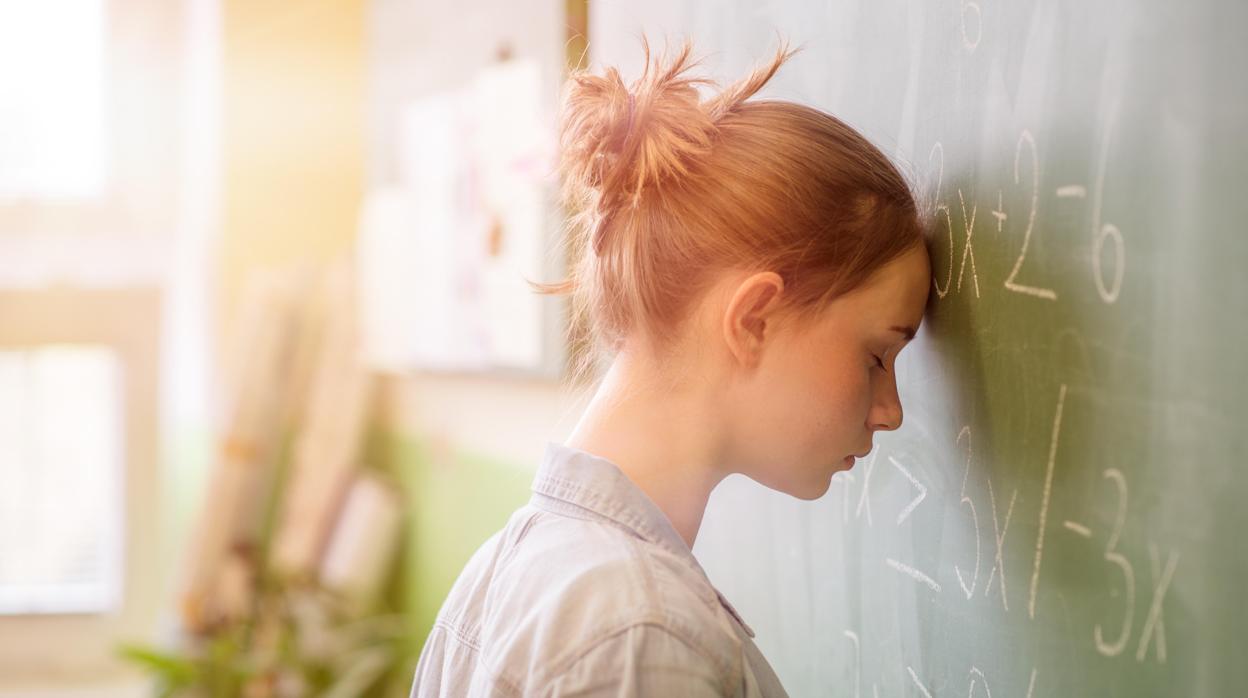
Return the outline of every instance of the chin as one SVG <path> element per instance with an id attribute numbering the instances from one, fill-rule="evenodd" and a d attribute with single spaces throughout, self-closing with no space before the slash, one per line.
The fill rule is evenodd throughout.
<path id="1" fill-rule="evenodd" d="M 839 463 L 831 469 L 831 473 L 825 476 L 822 476 L 810 483 L 809 489 L 801 492 L 789 492 L 790 495 L 802 500 L 809 501 L 820 499 L 829 491 L 833 476 L 838 473 L 851 471 L 853 467 L 853 461 L 848 466 L 843 463 Z"/>
<path id="2" fill-rule="evenodd" d="M 790 479 L 780 480 L 769 478 L 760 478 L 748 476 L 757 483 L 771 490 L 805 501 L 812 501 L 820 498 L 830 489 L 831 476 L 817 479 L 795 481 Z"/>
<path id="3" fill-rule="evenodd" d="M 821 487 L 817 487 L 811 490 L 810 492 L 802 494 L 793 494 L 797 498 L 806 501 L 815 501 L 823 498 L 830 488 L 830 478 L 828 483 Z"/>
<path id="4" fill-rule="evenodd" d="M 822 477 L 815 481 L 807 483 L 807 487 L 800 489 L 793 488 L 785 491 L 787 494 L 803 501 L 814 501 L 820 499 L 827 493 L 830 488 L 832 478 L 830 475 L 826 477 Z"/>
<path id="5" fill-rule="evenodd" d="M 782 493 L 803 501 L 815 501 L 825 496 L 830 488 L 835 473 L 851 470 L 852 466 L 839 462 L 829 467 L 807 468 L 796 478 L 797 473 L 790 473 L 789 477 L 779 477 L 780 473 L 746 474 L 749 478 L 769 489 Z"/>

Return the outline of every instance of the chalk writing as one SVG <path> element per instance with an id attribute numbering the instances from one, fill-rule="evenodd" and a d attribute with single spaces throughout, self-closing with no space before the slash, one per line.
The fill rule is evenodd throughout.
<path id="1" fill-rule="evenodd" d="M 1042 560 L 1047 517 L 1050 501 L 1054 468 L 1059 439 L 1063 408 L 1068 387 L 1063 383 L 1059 390 L 1059 395 L 1052 430 L 1041 503 L 1030 590 L 1028 612 L 1031 619 L 1035 619 L 1035 605 Z"/>
<path id="2" fill-rule="evenodd" d="M 1035 139 L 1029 131 L 1023 130 L 1017 143 L 1014 164 L 1014 184 L 1020 184 L 1020 160 L 1025 147 L 1030 156 L 1031 172 L 1031 191 L 1030 208 L 1026 227 L 1024 232 L 1022 246 L 1011 272 L 1004 283 L 1005 288 L 1012 291 L 1048 300 L 1057 300 L 1057 293 L 1052 289 L 1018 283 L 1016 279 L 1023 264 L 1028 250 L 1035 225 L 1039 199 L 1039 165 Z"/>

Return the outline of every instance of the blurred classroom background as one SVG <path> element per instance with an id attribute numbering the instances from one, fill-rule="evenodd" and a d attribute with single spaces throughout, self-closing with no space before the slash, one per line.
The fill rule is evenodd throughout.
<path id="1" fill-rule="evenodd" d="M 0 696 L 283 695 L 406 695 L 416 657 L 447 589 L 472 550 L 524 501 L 545 442 L 570 433 L 588 390 L 567 378 L 566 301 L 532 294 L 525 282 L 562 279 L 553 122 L 562 77 L 587 60 L 588 0 L 438 2 L 411 0 L 0 0 Z"/>

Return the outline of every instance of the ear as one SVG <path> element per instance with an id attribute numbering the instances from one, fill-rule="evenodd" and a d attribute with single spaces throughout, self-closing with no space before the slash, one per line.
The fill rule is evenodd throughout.
<path id="1" fill-rule="evenodd" d="M 724 312 L 723 321 L 724 337 L 730 351 L 741 365 L 754 366 L 761 355 L 764 344 L 773 336 L 775 311 L 779 306 L 784 286 L 783 279 L 778 274 L 769 271 L 754 274 L 744 280 L 733 293 Z"/>

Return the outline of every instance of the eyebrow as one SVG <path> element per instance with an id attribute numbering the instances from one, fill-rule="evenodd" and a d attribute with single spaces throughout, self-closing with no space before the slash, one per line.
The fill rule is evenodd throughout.
<path id="1" fill-rule="evenodd" d="M 889 329 L 903 335 L 907 341 L 913 339 L 916 333 L 915 328 L 908 326 L 891 326 Z"/>

